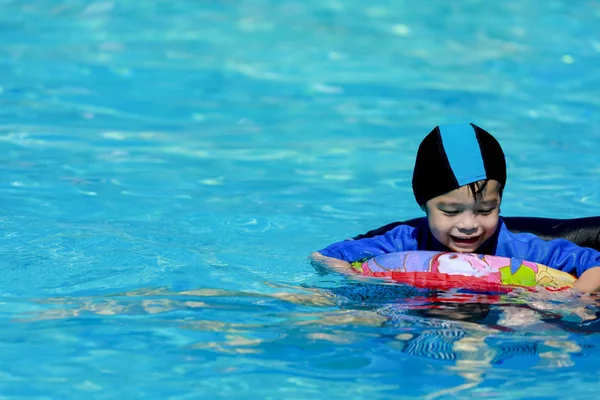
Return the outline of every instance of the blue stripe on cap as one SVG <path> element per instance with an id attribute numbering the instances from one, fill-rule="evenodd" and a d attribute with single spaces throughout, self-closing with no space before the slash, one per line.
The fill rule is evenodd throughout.
<path id="1" fill-rule="evenodd" d="M 466 124 L 459 124 L 455 125 L 443 125 L 439 126 L 440 134 L 443 146 L 451 168 L 459 185 L 462 186 L 487 178 L 482 157 L 481 152 L 474 128 L 470 125 Z"/>

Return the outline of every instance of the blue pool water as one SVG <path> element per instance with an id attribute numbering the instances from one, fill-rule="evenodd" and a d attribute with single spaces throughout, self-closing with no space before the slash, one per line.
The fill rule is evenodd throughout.
<path id="1" fill-rule="evenodd" d="M 600 112 L 600 6 L 594 1 L 513 1 L 304 0 L 172 1 L 0 0 L 0 166 L 1 170 L 0 399 L 217 399 L 564 398 L 593 399 L 599 391 L 599 326 L 594 320 L 599 303 L 563 295 L 457 298 L 448 303 L 407 288 L 351 280 L 311 267 L 306 254 L 333 242 L 390 222 L 420 215 L 410 188 L 412 162 L 418 141 L 437 123 L 473 121 L 498 136 L 508 154 L 509 180 L 502 207 L 503 214 L 570 218 L 600 214 L 598 151 Z"/>

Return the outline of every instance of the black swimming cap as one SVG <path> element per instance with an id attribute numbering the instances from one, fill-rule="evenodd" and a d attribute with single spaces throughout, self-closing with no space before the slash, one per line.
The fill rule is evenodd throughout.
<path id="1" fill-rule="evenodd" d="M 504 187 L 506 180 L 506 165 L 503 151 L 497 140 L 489 133 L 483 129 L 473 124 L 461 124 L 457 125 L 443 125 L 435 127 L 423 140 L 420 145 L 417 153 L 412 182 L 415 199 L 420 206 L 424 205 L 428 200 L 474 182 L 492 179 L 497 180 Z"/>

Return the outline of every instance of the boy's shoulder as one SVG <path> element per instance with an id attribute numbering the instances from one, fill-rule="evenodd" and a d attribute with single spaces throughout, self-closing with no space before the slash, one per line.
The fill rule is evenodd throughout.
<path id="1" fill-rule="evenodd" d="M 534 233 L 521 231 L 515 232 L 511 231 L 501 219 L 498 240 L 498 246 L 502 248 L 506 251 L 510 249 L 510 252 L 515 252 L 519 254 L 525 254 L 533 252 L 547 251 L 552 247 L 552 251 L 567 252 L 580 247 L 578 244 L 563 238 L 546 239 L 540 237 Z"/>
<path id="2" fill-rule="evenodd" d="M 335 258 L 350 262 L 371 258 L 381 254 L 403 251 L 418 250 L 419 237 L 422 230 L 418 228 L 423 225 L 417 223 L 415 227 L 410 224 L 394 223 L 368 232 L 365 234 L 349 239 L 334 243 L 325 248 L 318 251 L 323 256 Z"/>
<path id="3" fill-rule="evenodd" d="M 368 238 L 372 238 L 378 236 L 383 235 L 389 232 L 394 234 L 411 233 L 420 226 L 422 226 L 427 221 L 426 217 L 420 217 L 409 220 L 393 222 L 354 237 L 351 239 L 358 240 Z"/>

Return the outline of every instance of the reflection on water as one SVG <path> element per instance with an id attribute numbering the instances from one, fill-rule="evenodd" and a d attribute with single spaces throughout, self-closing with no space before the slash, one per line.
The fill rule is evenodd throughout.
<path id="1" fill-rule="evenodd" d="M 582 354 L 582 347 L 570 332 L 599 332 L 598 316 L 600 312 L 598 299 L 593 297 L 579 298 L 567 295 L 547 299 L 545 294 L 528 293 L 517 296 L 421 291 L 402 286 L 357 283 L 326 290 L 285 286 L 287 291 L 277 291 L 271 294 L 229 291 L 218 289 L 202 289 L 174 292 L 164 288 L 143 289 L 106 296 L 55 298 L 39 300 L 42 310 L 20 314 L 15 322 L 32 323 L 46 320 L 100 317 L 145 316 L 163 328 L 220 333 L 213 341 L 201 340 L 191 344 L 191 348 L 201 348 L 223 353 L 265 353 L 274 342 L 285 348 L 291 336 L 306 344 L 321 341 L 341 345 L 349 345 L 365 341 L 382 344 L 412 357 L 449 362 L 453 369 L 467 366 L 496 365 L 526 360 L 538 367 L 565 367 L 573 365 L 572 358 Z M 227 318 L 232 313 L 242 311 L 254 316 L 246 321 Z"/>
<path id="2" fill-rule="evenodd" d="M 204 288 L 175 292 L 166 288 L 146 288 L 107 296 L 59 297 L 38 300 L 38 310 L 19 313 L 13 322 L 29 326 L 27 330 L 46 327 L 48 323 L 60 325 L 63 331 L 61 341 L 74 328 L 72 341 L 87 332 L 98 341 L 109 334 L 102 347 L 139 348 L 138 334 L 170 354 L 179 354 L 186 360 L 217 360 L 221 357 L 241 357 L 234 368 L 230 365 L 219 370 L 224 373 L 239 373 L 247 363 L 268 366 L 312 379 L 328 378 L 353 380 L 357 372 L 362 376 L 376 376 L 383 386 L 399 390 L 396 370 L 408 362 L 423 376 L 451 376 L 462 381 L 441 383 L 428 388 L 422 395 L 431 399 L 457 395 L 470 395 L 485 386 L 492 374 L 526 368 L 532 374 L 534 370 L 566 371 L 589 353 L 589 344 L 581 333 L 598 332 L 597 314 L 600 310 L 598 299 L 593 297 L 583 298 L 567 294 L 526 293 L 503 295 L 427 291 L 396 285 L 351 282 L 334 288 L 324 289 L 271 284 L 273 292 L 269 294 Z M 127 322 L 131 335 L 115 337 L 110 327 Z M 529 385 L 535 377 L 522 373 L 522 385 Z M 377 354 L 389 354 L 384 363 Z"/>

